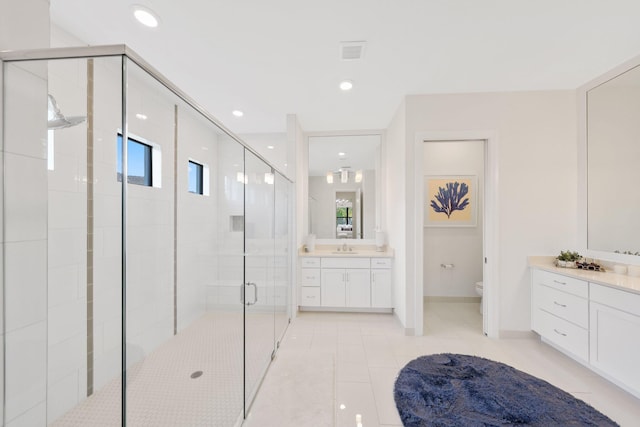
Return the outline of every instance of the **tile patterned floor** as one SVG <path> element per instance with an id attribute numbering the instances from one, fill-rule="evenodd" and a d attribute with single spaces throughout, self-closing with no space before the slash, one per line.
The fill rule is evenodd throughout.
<path id="1" fill-rule="evenodd" d="M 625 427 L 640 425 L 640 401 L 537 339 L 489 339 L 481 333 L 481 319 L 477 303 L 430 303 L 425 305 L 425 335 L 420 337 L 406 337 L 393 315 L 301 312 L 290 326 L 276 358 L 270 368 L 245 423 L 249 427 L 325 426 L 356 427 L 356 414 L 361 414 L 363 427 L 398 427 L 402 425 L 397 413 L 392 394 L 394 380 L 398 372 L 406 363 L 420 355 L 448 352 L 473 354 L 502 362 L 546 380 L 590 404 Z"/>
<path id="2" fill-rule="evenodd" d="M 232 426 L 241 419 L 243 407 L 243 369 L 247 369 L 250 378 L 259 378 L 267 365 L 273 345 L 273 314 L 252 313 L 249 323 L 254 346 L 247 348 L 253 351 L 243 365 L 243 312 L 221 311 L 208 313 L 150 354 L 145 359 L 128 370 L 127 407 L 127 425 L 136 427 L 217 426 Z M 117 378 L 54 422 L 54 427 L 121 426 L 121 379 Z M 202 375 L 195 379 L 191 378 L 191 373 L 202 371 Z"/>

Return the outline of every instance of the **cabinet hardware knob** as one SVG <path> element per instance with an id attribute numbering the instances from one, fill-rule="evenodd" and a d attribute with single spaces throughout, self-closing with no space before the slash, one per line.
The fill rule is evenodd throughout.
<path id="1" fill-rule="evenodd" d="M 565 308 L 567 307 L 566 304 L 562 304 L 557 302 L 558 301 L 554 301 L 554 304 L 561 307 Z"/>
<path id="2" fill-rule="evenodd" d="M 554 332 L 555 332 L 560 335 L 565 337 L 568 335 L 565 333 L 561 332 L 554 328 Z"/>
<path id="3" fill-rule="evenodd" d="M 553 282 L 559 284 L 563 285 L 567 285 L 567 283 L 566 282 L 556 281 L 558 280 L 553 280 Z"/>

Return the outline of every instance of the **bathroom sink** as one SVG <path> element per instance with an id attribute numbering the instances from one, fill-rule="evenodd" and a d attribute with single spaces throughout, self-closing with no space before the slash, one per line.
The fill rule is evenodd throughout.
<path id="1" fill-rule="evenodd" d="M 347 255 L 355 255 L 359 253 L 355 251 L 354 251 L 333 251 L 332 254 Z"/>

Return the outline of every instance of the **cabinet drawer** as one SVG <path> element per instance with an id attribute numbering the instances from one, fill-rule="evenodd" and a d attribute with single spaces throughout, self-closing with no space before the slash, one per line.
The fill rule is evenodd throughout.
<path id="1" fill-rule="evenodd" d="M 302 268 L 301 271 L 301 282 L 300 282 L 302 286 L 320 286 L 321 281 L 320 276 L 320 268 Z"/>
<path id="2" fill-rule="evenodd" d="M 576 325 L 543 310 L 538 310 L 538 323 L 540 335 L 560 348 L 585 361 L 588 361 L 588 331 Z"/>
<path id="3" fill-rule="evenodd" d="M 348 255 L 344 255 L 345 258 L 321 258 L 321 264 L 322 268 L 351 268 L 355 269 L 362 268 L 370 269 L 370 258 L 352 258 Z"/>
<path id="4" fill-rule="evenodd" d="M 566 292 L 584 298 L 588 298 L 588 282 L 581 280 L 541 270 L 533 270 L 533 280 L 534 284 L 540 284 Z"/>
<path id="5" fill-rule="evenodd" d="M 588 300 L 577 296 L 542 285 L 539 285 L 539 291 L 538 308 L 542 309 L 583 328 L 588 328 L 588 312 L 589 314 Z"/>
<path id="6" fill-rule="evenodd" d="M 590 300 L 605 305 L 624 311 L 636 316 L 640 316 L 640 294 L 638 294 L 592 283 L 590 283 Z"/>
<path id="7" fill-rule="evenodd" d="M 301 262 L 301 264 L 300 262 L 302 268 L 320 268 L 320 258 L 314 257 L 304 257 L 300 258 Z"/>
<path id="8" fill-rule="evenodd" d="M 371 262 L 370 267 L 373 268 L 391 268 L 391 259 L 389 258 L 371 258 Z"/>
<path id="9" fill-rule="evenodd" d="M 301 287 L 300 306 L 320 306 L 320 287 Z"/>

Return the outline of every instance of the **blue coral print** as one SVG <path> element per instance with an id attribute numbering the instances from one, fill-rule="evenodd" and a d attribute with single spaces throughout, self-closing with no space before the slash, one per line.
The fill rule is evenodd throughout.
<path id="1" fill-rule="evenodd" d="M 446 214 L 448 219 L 455 210 L 463 210 L 469 206 L 469 197 L 465 198 L 469 191 L 468 185 L 464 183 L 461 183 L 457 182 L 450 182 L 445 184 L 445 188 L 439 187 L 438 194 L 435 195 L 435 200 L 432 199 L 430 205 L 435 212 Z"/>

